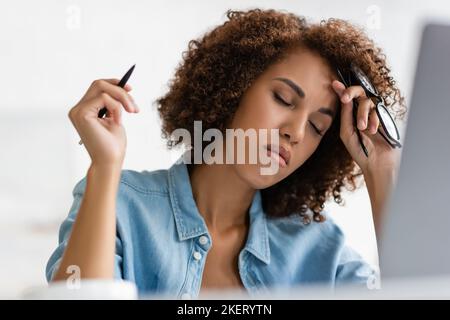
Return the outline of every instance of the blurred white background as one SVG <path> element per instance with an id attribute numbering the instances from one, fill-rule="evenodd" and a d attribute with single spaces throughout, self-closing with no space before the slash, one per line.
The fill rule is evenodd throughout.
<path id="1" fill-rule="evenodd" d="M 78 137 L 67 116 L 68 110 L 76 103 L 93 80 L 99 78 L 119 78 L 135 62 L 137 67 L 129 83 L 134 87 L 133 94 L 142 111 L 138 114 L 123 114 L 128 138 L 128 147 L 124 168 L 138 170 L 152 170 L 169 167 L 176 156 L 166 150 L 160 135 L 160 124 L 153 101 L 163 94 L 189 40 L 198 37 L 224 20 L 226 9 L 248 9 L 253 7 L 283 9 L 309 18 L 313 21 L 331 17 L 348 19 L 364 27 L 380 46 L 384 48 L 396 79 L 408 99 L 412 84 L 422 17 L 435 17 L 441 20 L 450 20 L 450 5 L 443 0 L 413 1 L 328 1 L 324 0 L 266 1 L 168 1 L 90 1 L 74 0 L 8 1 L 2 0 L 0 4 L 0 151 L 0 298 L 16 298 L 27 287 L 45 284 L 44 270 L 46 262 L 57 243 L 58 227 L 67 214 L 72 201 L 72 188 L 85 174 L 90 161 L 84 147 L 78 145 Z M 329 204 L 328 209 L 347 234 L 348 243 L 363 255 L 371 264 L 377 265 L 377 254 L 369 200 L 365 188 L 346 196 L 346 207 Z"/>

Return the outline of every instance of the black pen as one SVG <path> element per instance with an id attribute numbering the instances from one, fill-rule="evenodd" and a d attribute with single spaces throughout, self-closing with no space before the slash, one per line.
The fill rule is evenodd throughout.
<path id="1" fill-rule="evenodd" d="M 133 71 L 134 71 L 135 65 L 133 65 L 126 73 L 122 78 L 117 85 L 118 86 L 122 88 L 125 86 Z M 108 108 L 104 107 L 98 112 L 98 118 L 102 118 L 106 115 L 107 111 L 107 109 Z M 79 142 L 79 146 L 83 144 L 82 140 L 80 140 Z"/>

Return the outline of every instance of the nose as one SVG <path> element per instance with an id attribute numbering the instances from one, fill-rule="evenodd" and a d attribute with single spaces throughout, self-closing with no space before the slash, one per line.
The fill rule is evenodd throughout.
<path id="1" fill-rule="evenodd" d="M 305 117 L 292 117 L 290 121 L 280 129 L 280 133 L 282 137 L 286 138 L 289 142 L 291 144 L 297 144 L 304 140 L 306 130 L 307 120 Z"/>

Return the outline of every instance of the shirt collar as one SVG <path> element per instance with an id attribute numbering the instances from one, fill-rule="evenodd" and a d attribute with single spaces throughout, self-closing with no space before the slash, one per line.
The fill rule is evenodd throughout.
<path id="1" fill-rule="evenodd" d="M 179 240 L 182 241 L 208 233 L 208 230 L 203 218 L 199 212 L 193 196 L 188 170 L 186 165 L 182 160 L 183 156 L 168 169 L 168 178 L 170 199 L 173 210 Z M 250 224 L 247 241 L 244 249 L 266 264 L 270 264 L 270 251 L 266 218 L 262 208 L 261 193 L 257 190 L 251 204 L 249 212 Z"/>

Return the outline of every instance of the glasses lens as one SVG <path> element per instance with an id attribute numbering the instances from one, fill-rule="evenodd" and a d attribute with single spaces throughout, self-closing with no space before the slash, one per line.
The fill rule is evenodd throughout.
<path id="1" fill-rule="evenodd" d="M 384 105 L 380 104 L 378 104 L 377 108 L 379 112 L 380 120 L 381 121 L 383 122 L 386 132 L 391 139 L 400 140 L 400 137 L 395 123 L 392 117 L 389 112 L 385 107 Z"/>

